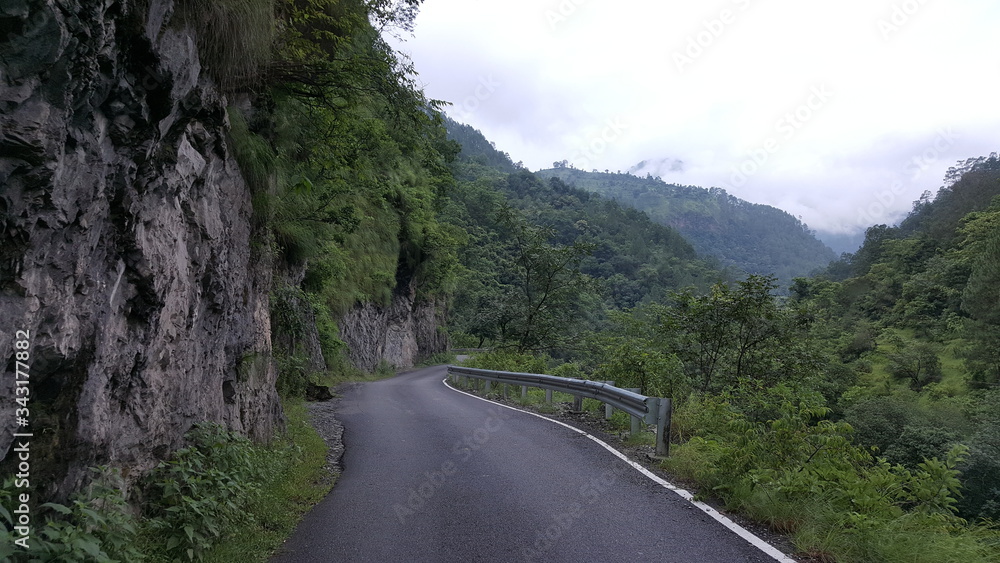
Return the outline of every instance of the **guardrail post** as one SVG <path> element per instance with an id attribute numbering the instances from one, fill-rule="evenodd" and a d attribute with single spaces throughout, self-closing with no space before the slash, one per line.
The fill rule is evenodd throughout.
<path id="1" fill-rule="evenodd" d="M 504 399 L 508 399 L 508 384 L 504 383 L 503 385 L 502 383 L 502 395 Z"/>
<path id="2" fill-rule="evenodd" d="M 657 431 L 656 440 L 656 456 L 667 457 L 669 454 L 669 445 L 672 409 L 672 400 L 669 398 L 660 398 L 657 416 L 656 431 Z"/>
<path id="3" fill-rule="evenodd" d="M 551 389 L 546 389 L 545 392 L 545 399 L 546 403 L 551 403 L 552 401 L 552 393 L 553 393 Z"/>
<path id="4" fill-rule="evenodd" d="M 605 403 L 605 419 L 609 421 L 612 417 L 614 411 L 614 407 L 609 403 Z M 612 386 L 614 386 L 614 381 L 604 381 L 605 384 Z"/>
<path id="5" fill-rule="evenodd" d="M 523 399 L 527 397 L 528 391 L 528 386 L 522 384 L 521 389 L 521 398 Z"/>
<path id="6" fill-rule="evenodd" d="M 491 385 L 491 381 L 487 379 L 488 380 L 484 380 L 485 382 L 485 386 L 484 393 L 486 394 L 490 393 L 492 387 Z"/>
<path id="7" fill-rule="evenodd" d="M 641 419 L 633 415 L 631 417 L 631 436 L 637 436 L 641 429 L 640 425 Z M 637 393 L 641 393 L 641 388 L 627 388 L 627 390 Z"/>
<path id="8" fill-rule="evenodd" d="M 582 412 L 582 405 L 583 397 L 578 395 L 574 395 L 573 406 L 573 412 Z"/>

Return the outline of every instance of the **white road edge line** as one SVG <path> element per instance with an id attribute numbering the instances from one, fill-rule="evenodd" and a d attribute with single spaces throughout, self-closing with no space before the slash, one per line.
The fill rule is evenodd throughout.
<path id="1" fill-rule="evenodd" d="M 498 406 L 527 414 L 555 423 L 580 434 L 595 442 L 659 485 L 674 492 L 701 510 L 751 544 L 781 563 L 797 563 L 794 559 L 763 540 L 748 530 L 737 524 L 707 504 L 693 499 L 693 494 L 661 478 L 600 439 L 584 431 L 557 420 L 529 411 L 520 409 L 492 401 L 458 389 L 450 385 L 447 377 L 442 382 L 449 389 Z"/>

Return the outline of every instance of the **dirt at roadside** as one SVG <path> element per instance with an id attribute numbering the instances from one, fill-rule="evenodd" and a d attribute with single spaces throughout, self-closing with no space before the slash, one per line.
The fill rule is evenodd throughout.
<path id="1" fill-rule="evenodd" d="M 343 426 L 336 416 L 336 411 L 339 405 L 339 399 L 336 395 L 333 399 L 306 403 L 310 422 L 329 448 L 327 453 L 325 467 L 327 474 L 328 485 L 334 483 L 342 471 L 342 458 L 345 448 L 343 437 Z"/>

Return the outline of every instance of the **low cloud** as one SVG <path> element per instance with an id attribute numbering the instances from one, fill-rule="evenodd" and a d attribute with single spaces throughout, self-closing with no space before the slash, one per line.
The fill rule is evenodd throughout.
<path id="1" fill-rule="evenodd" d="M 920 3 L 918 10 L 898 0 L 849 0 L 833 5 L 783 0 L 723 0 L 708 4 L 647 2 L 624 5 L 586 0 L 540 3 L 530 0 L 487 1 L 427 0 L 418 18 L 414 37 L 400 46 L 411 55 L 428 95 L 470 110 L 455 116 L 480 130 L 501 149 L 533 170 L 581 154 L 581 147 L 600 144 L 586 159 L 586 168 L 651 174 L 673 183 L 723 188 L 749 201 L 782 207 L 819 231 L 854 232 L 864 228 L 865 217 L 889 223 L 903 217 L 924 190 L 936 191 L 947 168 L 959 160 L 997 151 L 995 131 L 1000 130 L 1000 92 L 993 26 L 1000 18 L 1000 6 L 969 0 Z M 699 33 L 710 45 L 679 74 L 670 55 Z M 887 41 L 880 20 L 892 23 L 895 5 L 907 16 Z M 629 126 L 610 142 L 598 141 L 611 119 Z M 791 111 L 800 127 L 778 131 L 776 122 Z M 808 97 L 815 87 L 834 93 L 821 103 Z M 935 142 L 943 129 L 959 134 L 950 143 Z M 553 10 L 563 18 L 554 26 L 545 13 Z M 803 105 L 811 111 L 808 119 L 797 119 Z"/>

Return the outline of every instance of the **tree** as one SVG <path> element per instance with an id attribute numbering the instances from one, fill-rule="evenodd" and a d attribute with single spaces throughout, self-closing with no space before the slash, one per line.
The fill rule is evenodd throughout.
<path id="1" fill-rule="evenodd" d="M 972 271 L 962 297 L 962 308 L 975 318 L 993 325 L 1000 325 L 1000 232 L 994 231 L 983 238 L 969 243 L 967 254 L 972 265 Z M 1000 226 L 1000 211 L 984 218 L 995 227 Z"/>
<path id="2" fill-rule="evenodd" d="M 616 312 L 610 315 L 613 326 L 596 337 L 597 355 L 600 359 L 596 372 L 598 379 L 614 381 L 617 387 L 638 388 L 646 395 L 662 397 L 684 397 L 691 391 L 681 362 L 677 355 L 668 351 L 658 340 L 654 316 L 647 315 L 648 310 L 635 310 L 628 313 Z"/>
<path id="3" fill-rule="evenodd" d="M 966 442 L 970 448 L 970 456 L 961 468 L 963 477 L 964 493 L 963 497 L 959 502 L 960 514 L 967 518 L 990 518 L 995 521 L 1000 519 L 1000 392 L 991 391 L 983 394 L 979 410 L 973 417 L 977 430 Z"/>
<path id="4" fill-rule="evenodd" d="M 500 307 L 508 313 L 505 324 L 499 328 L 500 338 L 505 345 L 514 347 L 519 352 L 553 348 L 565 343 L 566 337 L 573 332 L 574 320 L 580 296 L 591 289 L 591 279 L 580 271 L 581 261 L 593 251 L 593 245 L 579 242 L 568 245 L 555 245 L 548 243 L 555 231 L 542 227 L 532 226 L 516 211 L 508 207 L 500 210 L 498 223 L 508 234 L 508 257 L 501 274 L 502 283 L 515 289 L 505 295 Z"/>
<path id="5" fill-rule="evenodd" d="M 745 379 L 752 379 L 771 384 L 786 380 L 800 379 L 806 375 L 804 367 L 812 363 L 810 350 L 805 346 L 808 320 L 794 310 L 780 307 L 771 293 L 777 288 L 774 276 L 752 276 L 732 287 L 722 283 L 714 285 L 708 295 L 696 296 L 692 292 L 674 293 L 675 306 L 663 310 L 665 320 L 662 330 L 672 335 L 673 344 L 693 379 L 698 382 L 701 391 L 717 391 Z"/>
<path id="6" fill-rule="evenodd" d="M 456 298 L 456 329 L 477 339 L 480 347 L 487 344 L 496 348 L 507 348 L 522 352 L 552 349 L 566 345 L 572 335 L 578 332 L 594 285 L 593 280 L 581 271 L 581 262 L 593 251 L 593 245 L 577 241 L 567 245 L 553 244 L 554 230 L 529 224 L 520 212 L 503 203 L 495 202 L 497 207 L 490 217 L 491 228 L 472 228 L 471 238 L 463 256 L 464 267 Z"/>
<path id="7" fill-rule="evenodd" d="M 894 237 L 895 229 L 884 224 L 871 226 L 866 230 L 864 243 L 853 256 L 851 260 L 851 265 L 853 276 L 861 276 L 866 274 L 873 264 L 877 262 L 881 257 L 883 244 Z"/>
<path id="8" fill-rule="evenodd" d="M 967 325 L 967 336 L 971 345 L 966 352 L 965 363 L 971 377 L 972 385 L 978 387 L 997 386 L 1000 382 L 1000 231 L 996 231 L 1000 223 L 1000 212 L 973 214 L 963 229 L 966 238 L 962 252 L 973 268 L 962 296 L 962 309 L 973 318 Z"/>
<path id="9" fill-rule="evenodd" d="M 889 362 L 888 371 L 894 378 L 908 380 L 911 389 L 918 392 L 930 383 L 939 382 L 943 376 L 937 348 L 932 344 L 925 342 L 904 342 L 900 337 L 892 336 L 890 340 L 897 350 L 888 354 Z"/>

